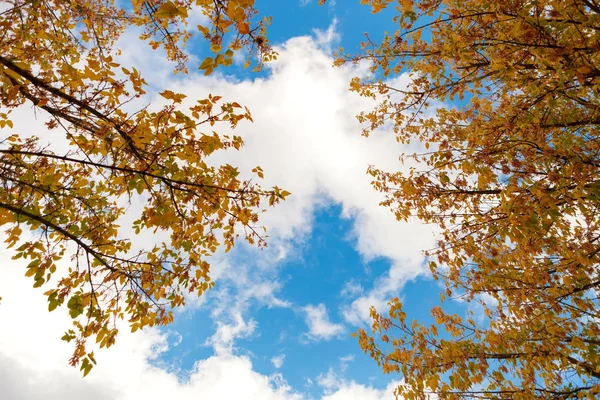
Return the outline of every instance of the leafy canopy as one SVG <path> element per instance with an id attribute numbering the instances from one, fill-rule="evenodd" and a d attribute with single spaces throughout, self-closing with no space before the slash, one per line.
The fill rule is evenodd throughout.
<path id="1" fill-rule="evenodd" d="M 85 345 L 90 337 L 102 348 L 114 343 L 118 332 L 115 320 L 126 319 L 132 330 L 172 322 L 171 308 L 184 304 L 185 293 L 200 295 L 211 287 L 209 257 L 222 244 L 228 251 L 240 235 L 250 243 L 266 244 L 255 228 L 263 202 L 274 205 L 290 193 L 276 188 L 265 190 L 251 181 L 239 179 L 240 172 L 232 165 L 208 166 L 207 157 L 216 151 L 229 148 L 238 149 L 243 143 L 241 137 L 222 135 L 212 130 L 218 126 L 235 128 L 240 120 L 251 120 L 249 110 L 234 102 L 223 102 L 218 95 L 183 104 L 186 96 L 166 89 L 159 94 L 169 103 L 157 112 L 145 107 L 130 113 L 125 105 L 145 94 L 146 82 L 135 67 L 118 65 L 116 43 L 127 28 L 141 29 L 141 38 L 175 64 L 175 72 L 186 72 L 187 58 L 184 46 L 194 33 L 208 41 L 213 54 L 199 66 L 207 75 L 220 65 L 230 65 L 235 52 L 245 48 L 250 60 L 256 55 L 258 67 L 275 56 L 267 44 L 264 21 L 255 22 L 254 0 L 134 0 L 124 6 L 111 0 L 11 0 L 4 3 L 0 15 L 0 226 L 5 227 L 7 248 L 16 247 L 15 259 L 29 260 L 25 273 L 37 287 L 45 286 L 49 311 L 65 305 L 74 323 L 62 338 L 75 344 L 70 364 L 79 365 L 86 375 L 96 361 Z M 31 107 L 48 117 L 47 129 L 34 138 L 13 130 L 11 111 Z M 134 252 L 127 231 L 168 232 L 169 239 L 159 245 Z M 142 200 L 144 208 L 131 225 L 119 226 L 133 199 Z M 192 12 L 202 12 L 209 24 L 188 30 L 186 21 Z M 66 137 L 67 146 L 49 146 L 61 136 Z M 264 172 L 258 167 L 253 172 L 260 178 Z"/>
<path id="2" fill-rule="evenodd" d="M 600 394 L 600 326 L 598 321 L 600 272 L 600 6 L 595 0 L 398 0 L 361 0 L 377 12 L 395 3 L 397 31 L 386 34 L 379 44 L 367 37 L 360 55 L 338 55 L 337 64 L 370 60 L 374 78 L 353 80 L 352 89 L 369 97 L 384 96 L 377 108 L 359 115 L 367 134 L 384 125 L 393 126 L 399 141 L 422 143 L 422 153 L 401 156 L 411 166 L 398 173 L 371 168 L 375 187 L 388 195 L 385 203 L 400 221 L 415 217 L 442 229 L 438 247 L 427 252 L 433 276 L 443 281 L 446 289 L 441 300 L 452 297 L 482 304 L 483 316 L 448 314 L 444 306 L 433 308 L 434 326 L 407 320 L 399 299 L 393 299 L 387 316 L 372 310 L 374 338 L 362 329 L 358 334 L 361 347 L 387 372 L 400 372 L 405 380 L 396 393 L 410 400 L 434 394 L 442 398 L 597 398 Z M 405 88 L 391 87 L 388 79 L 404 72 L 409 74 L 412 82 Z"/>

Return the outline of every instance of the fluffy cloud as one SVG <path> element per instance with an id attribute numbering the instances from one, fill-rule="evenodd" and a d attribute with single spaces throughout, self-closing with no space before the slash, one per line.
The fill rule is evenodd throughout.
<path id="1" fill-rule="evenodd" d="M 393 399 L 393 392 L 398 385 L 394 383 L 389 384 L 386 388 L 378 389 L 351 381 L 352 382 L 341 384 L 328 394 L 322 397 L 322 400 L 370 400 Z"/>
<path id="2" fill-rule="evenodd" d="M 316 306 L 308 305 L 303 309 L 306 314 L 306 322 L 310 331 L 305 335 L 312 340 L 318 340 L 322 339 L 327 340 L 331 339 L 336 336 L 340 335 L 344 330 L 343 325 L 332 323 L 329 319 L 326 308 L 324 304 L 320 304 Z"/>
<path id="3" fill-rule="evenodd" d="M 349 355 L 342 357 L 341 356 L 339 360 L 340 362 L 340 369 L 341 371 L 345 371 L 348 367 L 348 364 L 354 361 L 355 356 L 353 354 L 349 354 Z"/>
<path id="4" fill-rule="evenodd" d="M 282 355 L 276 356 L 271 358 L 271 361 L 274 367 L 278 369 L 282 367 L 283 364 L 285 359 L 285 355 L 284 354 L 280 354 Z"/>
<path id="5" fill-rule="evenodd" d="M 327 373 L 322 374 L 317 377 L 317 382 L 324 390 L 324 395 L 321 400 L 372 400 L 389 399 L 393 398 L 393 393 L 395 389 L 400 383 L 399 381 L 391 382 L 386 388 L 380 389 L 357 383 L 354 381 L 348 381 L 339 376 L 334 370 L 330 368 Z"/>

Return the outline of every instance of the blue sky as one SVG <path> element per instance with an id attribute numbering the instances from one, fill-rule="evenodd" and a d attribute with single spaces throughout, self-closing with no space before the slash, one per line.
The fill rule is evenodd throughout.
<path id="1" fill-rule="evenodd" d="M 172 68 L 155 53 L 137 43 L 135 31 L 125 35 L 120 44 L 124 52 L 119 62 L 140 68 L 147 81 L 152 83 L 152 95 L 164 88 L 186 93 L 193 99 L 211 93 L 250 106 L 255 124 L 242 124 L 236 131 L 247 143 L 240 152 L 216 153 L 211 163 L 231 162 L 247 173 L 258 164 L 265 170 L 264 186 L 277 185 L 293 192 L 288 201 L 261 216 L 269 234 L 269 247 L 262 251 L 241 243 L 231 253 L 214 255 L 212 262 L 216 288 L 201 299 L 190 299 L 186 308 L 177 312 L 175 324 L 161 330 L 151 329 L 131 335 L 124 329 L 117 345 L 97 355 L 99 364 L 85 381 L 66 362 L 71 348 L 58 340 L 69 321 L 59 310 L 49 316 L 41 294 L 32 290 L 8 251 L 0 251 L 0 292 L 3 298 L 0 321 L 23 320 L 20 324 L 0 325 L 0 381 L 14 398 L 51 398 L 144 399 L 173 398 L 374 399 L 393 398 L 393 387 L 402 377 L 383 375 L 374 362 L 362 353 L 351 333 L 368 325 L 369 305 L 384 311 L 388 298 L 399 296 L 404 300 L 409 316 L 426 319 L 439 294 L 438 284 L 428 278 L 422 251 L 434 246 L 434 228 L 417 223 L 398 223 L 390 211 L 378 206 L 382 196 L 372 189 L 365 172 L 369 164 L 391 170 L 402 168 L 396 159 L 402 151 L 414 151 L 418 144 L 405 147 L 396 143 L 392 133 L 384 129 L 366 140 L 353 115 L 374 105 L 347 90 L 350 78 L 365 73 L 365 64 L 333 69 L 330 51 L 340 45 L 352 53 L 368 30 L 375 38 L 385 29 L 393 30 L 389 13 L 372 17 L 369 7 L 342 0 L 319 7 L 315 1 L 285 0 L 259 0 L 256 5 L 264 15 L 273 15 L 270 38 L 281 57 L 256 76 L 237 65 L 206 78 L 198 74 L 173 77 Z M 26 109 L 14 119 L 24 129 L 34 129 Z M 142 246 L 161 237 L 134 237 L 134 246 Z M 405 85 L 407 76 L 391 77 L 394 85 Z M 197 45 L 193 55 L 201 59 L 202 46 Z"/>

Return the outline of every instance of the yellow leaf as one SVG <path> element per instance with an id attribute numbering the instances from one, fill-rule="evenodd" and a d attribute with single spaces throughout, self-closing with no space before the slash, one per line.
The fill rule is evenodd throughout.
<path id="1" fill-rule="evenodd" d="M 211 68 L 213 68 L 213 58 L 209 57 L 206 57 L 201 64 L 200 63 L 199 69 L 204 70 Z"/>
<path id="2" fill-rule="evenodd" d="M 181 11 L 177 5 L 170 1 L 165 1 L 167 2 L 162 3 L 158 9 L 154 14 L 155 17 L 159 19 L 171 19 L 181 15 Z"/>

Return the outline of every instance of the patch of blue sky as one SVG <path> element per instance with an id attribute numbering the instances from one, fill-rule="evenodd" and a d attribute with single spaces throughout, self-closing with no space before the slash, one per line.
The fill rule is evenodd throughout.
<path id="1" fill-rule="evenodd" d="M 384 30 L 394 31 L 396 27 L 392 21 L 393 7 L 378 14 L 372 14 L 369 7 L 361 4 L 357 1 L 330 1 L 323 6 L 319 6 L 317 1 L 289 0 L 278 1 L 272 0 L 256 0 L 256 8 L 260 13 L 255 17 L 258 21 L 266 17 L 272 17 L 272 24 L 267 28 L 269 41 L 275 47 L 281 45 L 291 38 L 301 36 L 314 36 L 316 30 L 326 34 L 330 27 L 335 27 L 335 33 L 340 33 L 332 42 L 332 51 L 336 51 L 339 45 L 352 54 L 360 51 L 360 44 L 365 38 L 364 33 L 368 31 L 374 40 L 379 40 L 383 35 Z M 243 68 L 246 55 L 241 51 L 235 59 L 234 64 L 226 68 L 221 68 L 218 72 L 229 76 L 233 79 L 254 79 L 267 77 L 269 73 L 268 67 L 259 72 L 253 71 L 253 67 Z M 206 41 L 193 38 L 188 44 L 188 51 L 200 61 L 209 53 L 209 47 Z"/>
<path id="2" fill-rule="evenodd" d="M 365 38 L 364 33 L 368 32 L 376 38 L 382 37 L 384 30 L 393 31 L 395 27 L 391 19 L 394 14 L 393 7 L 377 14 L 372 14 L 369 6 L 362 5 L 357 1 L 340 0 L 336 1 L 329 0 L 324 6 L 319 6 L 317 0 L 306 2 L 299 0 L 276 1 L 272 0 L 258 0 L 256 4 L 259 10 L 266 10 L 265 13 L 273 17 L 273 22 L 269 30 L 270 40 L 274 43 L 280 43 L 293 36 L 312 35 L 315 29 L 325 31 L 335 20 L 337 29 L 341 34 L 339 38 L 339 45 L 350 52 L 359 50 L 361 41 Z"/>
<path id="3" fill-rule="evenodd" d="M 256 335 L 236 341 L 237 346 L 251 350 L 254 370 L 265 375 L 281 372 L 290 385 L 300 391 L 318 397 L 323 391 L 316 384 L 319 375 L 327 373 L 330 368 L 339 372 L 345 378 L 361 382 L 371 376 L 370 382 L 380 381 L 383 388 L 390 378 L 382 376 L 375 364 L 361 359 L 360 351 L 355 338 L 349 334 L 357 329 L 344 323 L 339 309 L 345 302 L 345 298 L 341 293 L 347 281 L 359 279 L 366 281 L 373 278 L 364 275 L 366 270 L 376 270 L 372 265 L 369 269 L 354 248 L 351 235 L 352 221 L 341 217 L 341 208 L 336 205 L 317 210 L 311 237 L 303 243 L 301 254 L 293 258 L 281 268 L 285 283 L 281 290 L 281 298 L 291 304 L 291 308 L 260 308 L 252 315 L 258 326 Z M 341 332 L 325 338 L 310 334 L 305 306 L 324 304 L 329 324 L 343 326 Z M 273 365 L 272 358 L 285 355 L 283 363 L 279 369 Z M 356 354 L 354 361 L 340 361 L 345 357 Z"/>
<path id="4" fill-rule="evenodd" d="M 314 304 L 339 301 L 340 294 L 346 282 L 353 280 L 368 280 L 369 276 L 364 275 L 370 269 L 356 252 L 353 233 L 353 219 L 341 218 L 342 210 L 341 206 L 335 204 L 316 210 L 310 240 L 306 241 L 303 245 L 301 258 L 292 259 L 286 266 L 285 273 L 290 274 L 289 279 L 296 283 L 292 286 L 286 287 L 285 293 L 287 298 L 296 303 L 303 304 Z"/>
<path id="5" fill-rule="evenodd" d="M 152 364 L 166 369 L 176 374 L 180 379 L 185 380 L 193 370 L 195 363 L 199 360 L 208 358 L 214 354 L 213 348 L 207 342 L 210 337 L 214 334 L 215 328 L 214 323 L 207 312 L 196 310 L 198 311 L 185 311 L 176 315 L 174 323 L 168 327 L 161 329 L 167 336 L 168 349 L 160 354 L 155 360 L 151 360 Z"/>

